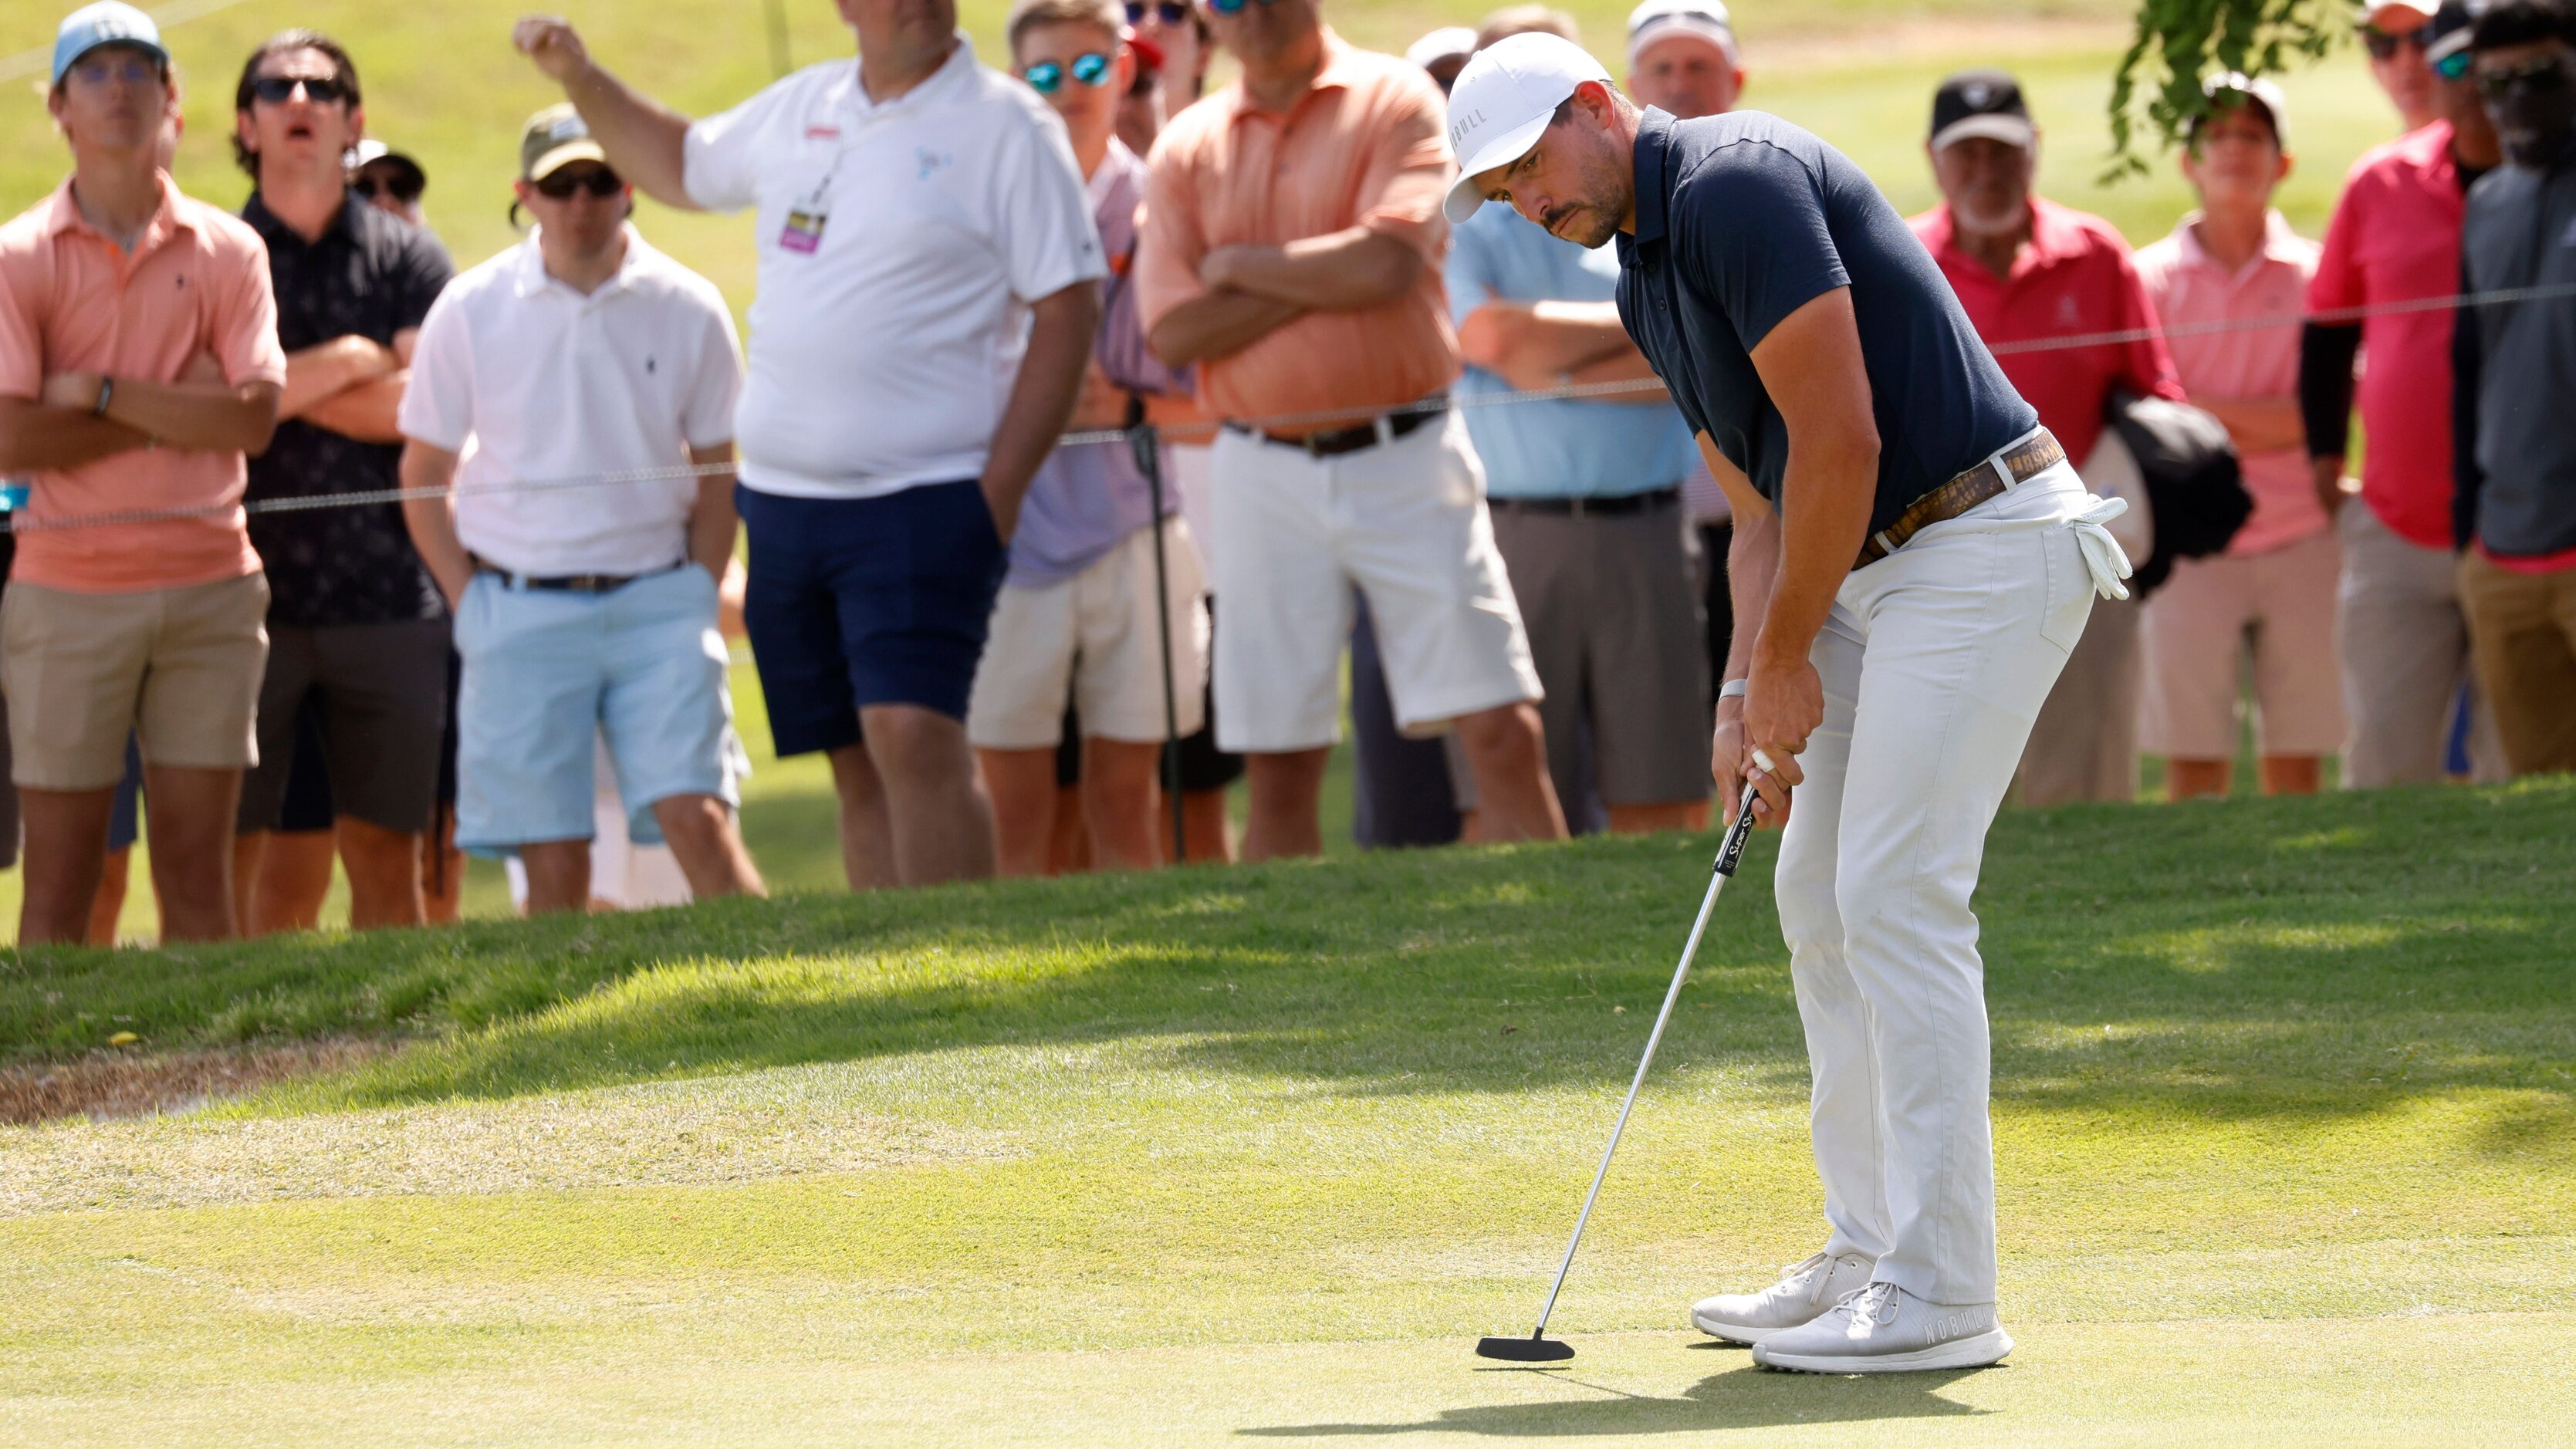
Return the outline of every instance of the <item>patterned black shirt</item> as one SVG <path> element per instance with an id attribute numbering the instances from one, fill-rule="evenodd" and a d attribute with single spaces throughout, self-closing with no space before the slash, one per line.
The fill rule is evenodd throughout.
<path id="1" fill-rule="evenodd" d="M 309 243 L 252 196 L 241 215 L 267 242 L 278 311 L 279 342 L 289 354 L 353 333 L 389 346 L 399 331 L 418 327 L 455 270 L 448 253 L 431 233 L 375 208 L 351 192 L 333 225 Z M 271 622 L 299 627 L 437 619 L 445 613 L 442 599 L 410 540 L 398 503 L 251 515 L 248 528 L 272 589 Z M 401 445 L 363 442 L 301 420 L 281 421 L 268 451 L 249 460 L 247 497 L 253 500 L 396 488 Z"/>

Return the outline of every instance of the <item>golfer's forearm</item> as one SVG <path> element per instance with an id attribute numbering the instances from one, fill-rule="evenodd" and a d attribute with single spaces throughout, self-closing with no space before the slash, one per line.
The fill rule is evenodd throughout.
<path id="1" fill-rule="evenodd" d="M 614 169 L 652 198 L 679 209 L 697 210 L 685 187 L 685 144 L 690 118 L 639 92 L 596 63 L 586 66 L 565 83 L 565 91 Z"/>
<path id="2" fill-rule="evenodd" d="M 1862 545 L 1874 496 L 1876 453 L 1847 445 L 1826 450 L 1829 456 L 1802 458 L 1794 437 L 1779 517 L 1782 534 L 1779 569 L 1759 634 L 1756 662 L 1804 662 Z"/>
<path id="3" fill-rule="evenodd" d="M 1757 641 L 1770 606 L 1781 560 L 1781 533 L 1778 515 L 1766 510 L 1751 515 L 1739 513 L 1731 532 L 1726 566 L 1733 624 L 1723 679 L 1743 679 L 1750 674 Z"/>

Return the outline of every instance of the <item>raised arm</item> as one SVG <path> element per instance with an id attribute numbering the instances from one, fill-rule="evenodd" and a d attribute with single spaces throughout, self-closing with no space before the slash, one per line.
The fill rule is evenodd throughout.
<path id="1" fill-rule="evenodd" d="M 560 16 L 534 15 L 520 19 L 513 31 L 513 44 L 562 87 L 616 171 L 656 200 L 679 209 L 699 209 L 687 193 L 685 182 L 685 146 L 690 118 L 640 93 L 593 61 L 576 29 Z"/>
<path id="2" fill-rule="evenodd" d="M 1766 751 L 1777 765 L 1776 784 L 1793 787 L 1803 777 L 1794 759 L 1823 720 L 1823 689 L 1809 652 L 1862 545 L 1874 501 L 1880 449 L 1864 359 L 1848 286 L 1817 295 L 1784 318 L 1750 351 L 1753 364 L 1786 426 L 1788 448 L 1782 490 L 1780 562 L 1751 656 L 1745 722 L 1749 745 Z M 1775 810 L 1787 806 L 1785 791 L 1774 799 L 1774 779 L 1765 779 L 1762 794 Z"/>

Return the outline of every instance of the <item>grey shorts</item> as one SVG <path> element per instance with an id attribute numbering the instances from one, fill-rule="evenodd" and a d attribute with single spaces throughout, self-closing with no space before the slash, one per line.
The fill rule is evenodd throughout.
<path id="1" fill-rule="evenodd" d="M 1545 696 L 1540 705 L 1551 770 L 1570 822 L 1577 816 L 1587 782 L 1605 806 L 1701 802 L 1711 795 L 1709 688 L 1702 612 L 1677 499 L 1664 496 L 1632 512 L 1576 515 L 1516 506 L 1507 498 L 1489 501 L 1494 535 L 1522 613 Z M 1462 806 L 1473 806 L 1472 782 L 1462 781 Z"/>
<path id="2" fill-rule="evenodd" d="M 267 668 L 258 704 L 258 765 L 245 776 L 237 828 L 244 834 L 277 828 L 297 745 L 298 717 L 310 698 L 314 708 L 335 812 L 396 833 L 427 830 L 437 792 L 447 709 L 449 625 L 444 619 L 332 626 L 271 625 Z"/>

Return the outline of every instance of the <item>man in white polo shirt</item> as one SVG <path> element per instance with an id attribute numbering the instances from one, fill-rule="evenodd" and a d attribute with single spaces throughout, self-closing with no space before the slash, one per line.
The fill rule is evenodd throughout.
<path id="1" fill-rule="evenodd" d="M 530 912 L 585 909 L 590 898 L 595 737 L 605 737 L 635 843 L 668 841 L 696 897 L 764 892 L 737 830 L 726 648 L 718 630 L 718 589 L 737 531 L 730 471 L 692 477 L 688 465 L 730 465 L 732 413 L 742 376 L 731 317 L 716 287 L 649 247 L 627 223 L 633 195 L 568 105 L 538 112 L 523 132 L 518 199 L 539 225 L 534 236 L 452 281 L 423 322 L 400 415 L 405 489 L 455 491 L 403 504 L 414 543 L 451 605 L 460 656 L 458 844 L 482 854 L 517 853 L 526 869 Z M 658 474 L 591 486 L 560 485 L 601 474 Z"/>
<path id="2" fill-rule="evenodd" d="M 736 429 L 744 455 L 739 503 L 751 544 L 746 617 L 779 755 L 828 751 L 841 799 L 844 864 L 854 888 L 990 876 L 996 860 L 992 806 L 977 776 L 963 721 L 1015 521 L 1032 476 L 1069 420 L 1100 317 L 1096 283 L 1106 270 L 1084 187 L 1062 128 L 1031 89 L 978 64 L 947 0 L 840 0 L 840 14 L 859 32 L 860 56 L 802 69 L 732 110 L 696 123 L 635 91 L 594 63 L 570 24 L 546 16 L 521 21 L 515 43 L 566 90 L 614 164 L 656 200 L 690 209 L 756 209 L 759 264 L 749 374 Z"/>

